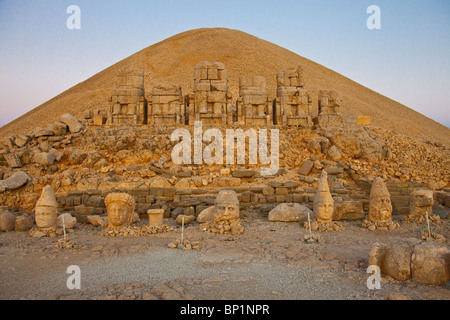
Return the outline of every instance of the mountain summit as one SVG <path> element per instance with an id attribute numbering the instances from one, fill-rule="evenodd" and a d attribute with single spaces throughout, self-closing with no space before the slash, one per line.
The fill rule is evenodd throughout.
<path id="1" fill-rule="evenodd" d="M 123 68 L 134 68 L 143 70 L 145 74 L 145 88 L 147 95 L 156 84 L 179 84 L 185 95 L 192 90 L 194 66 L 201 61 L 220 61 L 225 65 L 229 73 L 230 90 L 235 99 L 238 95 L 239 77 L 245 75 L 257 75 L 266 77 L 270 98 L 276 98 L 276 74 L 280 70 L 299 65 L 303 68 L 305 85 L 313 100 L 313 107 L 317 109 L 317 96 L 319 90 L 334 90 L 338 92 L 343 104 L 342 113 L 346 115 L 358 114 L 370 116 L 373 125 L 415 138 L 437 141 L 446 145 L 450 145 L 450 129 L 405 106 L 367 88 L 325 67 L 277 45 L 240 31 L 222 28 L 204 28 L 183 32 L 146 48 L 117 63 L 69 89 L 6 125 L 0 128 L 0 137 L 22 133 L 28 133 L 37 126 L 43 127 L 59 118 L 62 114 L 70 113 L 81 119 L 85 110 L 97 108 L 108 109 L 108 98 L 115 85 L 117 72 Z"/>

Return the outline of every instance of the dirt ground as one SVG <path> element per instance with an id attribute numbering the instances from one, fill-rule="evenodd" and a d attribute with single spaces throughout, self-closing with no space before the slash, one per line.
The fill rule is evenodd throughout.
<path id="1" fill-rule="evenodd" d="M 167 225 L 174 227 L 174 231 L 142 237 L 104 237 L 102 232 L 91 225 L 78 224 L 68 238 L 76 242 L 77 246 L 71 249 L 54 247 L 60 238 L 31 238 L 27 232 L 0 233 L 0 299 L 7 300 L 25 299 L 30 300 L 39 299 L 164 300 L 267 300 L 330 299 L 361 300 L 384 299 L 441 299 L 450 300 L 450 283 L 440 287 L 424 285 L 410 280 L 402 282 L 383 276 L 380 290 L 368 290 L 366 282 L 369 275 L 366 271 L 369 252 L 374 242 L 418 244 L 421 240 L 421 231 L 425 230 L 426 225 L 408 224 L 402 223 L 400 228 L 392 231 L 369 231 L 361 227 L 361 221 L 344 222 L 344 231 L 320 233 L 324 242 L 308 244 L 300 241 L 308 231 L 297 223 L 274 223 L 251 212 L 246 212 L 244 220 L 245 232 L 241 235 L 216 235 L 201 231 L 198 223 L 187 226 L 184 235 L 185 239 L 202 242 L 202 250 L 171 249 L 167 244 L 181 238 L 181 228 L 171 219 L 164 220 Z M 81 289 L 68 289 L 66 283 L 71 274 L 66 273 L 70 265 L 79 265 L 81 272 Z M 432 226 L 434 232 L 439 233 L 450 239 L 448 220 L 444 220 L 444 224 Z M 137 225 L 147 224 L 149 220 L 143 219 Z"/>

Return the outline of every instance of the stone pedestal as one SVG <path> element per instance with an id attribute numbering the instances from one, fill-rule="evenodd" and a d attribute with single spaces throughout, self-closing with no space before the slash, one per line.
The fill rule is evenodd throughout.
<path id="1" fill-rule="evenodd" d="M 162 209 L 151 209 L 147 211 L 147 213 L 149 217 L 149 226 L 152 227 L 157 227 L 162 225 L 163 224 L 163 220 L 164 210 Z"/>

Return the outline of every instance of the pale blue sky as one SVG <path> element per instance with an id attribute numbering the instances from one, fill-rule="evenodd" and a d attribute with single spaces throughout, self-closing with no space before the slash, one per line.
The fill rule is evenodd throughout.
<path id="1" fill-rule="evenodd" d="M 338 72 L 443 124 L 450 127 L 450 89 L 450 0 L 418 1 L 345 0 L 245 1 L 168 0 L 164 1 L 134 0 L 127 1 L 107 0 L 0 0 L 0 127 L 67 89 L 115 63 L 144 48 L 183 31 L 204 27 L 224 27 L 243 31 L 274 43 Z M 370 30 L 366 28 L 367 7 L 374 4 L 381 8 L 381 30 Z M 66 27 L 67 7 L 73 4 L 81 8 L 81 30 L 70 30 Z"/>

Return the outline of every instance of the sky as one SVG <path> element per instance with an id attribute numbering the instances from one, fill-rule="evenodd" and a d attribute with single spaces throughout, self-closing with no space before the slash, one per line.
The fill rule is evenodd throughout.
<path id="1" fill-rule="evenodd" d="M 206 27 L 222 27 L 240 30 L 276 44 L 318 63 L 415 110 L 450 128 L 450 0 L 398 0 L 394 1 L 374 0 L 277 0 L 229 0 L 225 1 L 173 0 L 158 1 L 144 0 L 69 0 L 0 0 L 0 127 L 6 124 L 64 91 L 136 52 L 183 31 Z M 368 29 L 366 22 L 372 15 L 366 11 L 371 4 L 380 7 L 380 29 Z M 67 13 L 67 8 L 73 4 L 80 8 L 80 29 L 69 29 L 66 22 L 73 13 Z"/>

